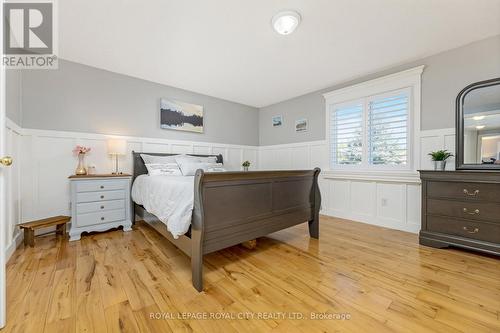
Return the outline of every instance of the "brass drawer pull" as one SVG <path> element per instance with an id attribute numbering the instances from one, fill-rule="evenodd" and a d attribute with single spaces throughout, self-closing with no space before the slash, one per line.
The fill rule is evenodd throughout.
<path id="1" fill-rule="evenodd" d="M 475 189 L 477 190 L 474 190 L 471 194 L 467 189 L 463 189 L 463 193 L 468 196 L 473 197 L 477 196 L 479 194 L 479 190 Z"/>
<path id="2" fill-rule="evenodd" d="M 478 215 L 480 213 L 479 209 L 475 209 L 474 211 L 470 212 L 469 212 L 467 208 L 463 208 L 463 212 L 468 214 L 471 215 Z"/>
<path id="3" fill-rule="evenodd" d="M 471 231 L 468 227 L 464 226 L 463 229 L 465 231 L 471 234 L 477 233 L 479 232 L 479 228 L 475 228 L 472 230 Z"/>

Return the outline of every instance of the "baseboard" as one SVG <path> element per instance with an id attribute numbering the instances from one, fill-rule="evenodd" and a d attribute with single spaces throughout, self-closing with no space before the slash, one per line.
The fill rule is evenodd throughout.
<path id="1" fill-rule="evenodd" d="M 5 261 L 8 262 L 12 255 L 23 240 L 23 234 L 22 232 L 18 232 L 16 236 L 13 239 L 11 243 L 7 246 L 6 251 L 6 256 Z"/>
<path id="2" fill-rule="evenodd" d="M 400 222 L 396 220 L 382 218 L 380 217 L 372 217 L 367 215 L 363 215 L 352 213 L 346 213 L 334 210 L 326 210 L 322 215 L 344 219 L 371 225 L 412 233 L 417 234 L 420 230 L 420 225 L 414 224 L 406 224 L 402 221 Z"/>

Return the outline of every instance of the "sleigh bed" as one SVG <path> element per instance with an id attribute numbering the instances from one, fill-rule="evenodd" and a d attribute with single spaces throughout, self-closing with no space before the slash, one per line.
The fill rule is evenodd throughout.
<path id="1" fill-rule="evenodd" d="M 191 226 L 187 233 L 175 239 L 167 229 L 166 225 L 153 215 L 147 212 L 143 206 L 134 203 L 134 216 L 139 220 L 143 220 L 191 258 L 193 286 L 199 291 L 203 290 L 202 264 L 204 255 L 284 229 L 308 221 L 310 237 L 319 238 L 319 214 L 321 199 L 318 183 L 319 168 L 312 170 L 230 172 L 205 172 L 201 169 L 196 171 L 194 178 L 194 199 Z M 140 154 L 160 156 L 173 156 L 173 154 L 133 152 L 133 181 L 141 175 L 148 173 Z M 221 155 L 191 155 L 201 157 L 216 156 L 218 164 L 223 162 Z"/>

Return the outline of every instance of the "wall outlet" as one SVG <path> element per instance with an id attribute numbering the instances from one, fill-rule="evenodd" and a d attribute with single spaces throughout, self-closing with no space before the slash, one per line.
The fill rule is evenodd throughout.
<path id="1" fill-rule="evenodd" d="M 387 198 L 382 198 L 381 200 L 381 204 L 383 207 L 387 206 L 388 202 Z"/>

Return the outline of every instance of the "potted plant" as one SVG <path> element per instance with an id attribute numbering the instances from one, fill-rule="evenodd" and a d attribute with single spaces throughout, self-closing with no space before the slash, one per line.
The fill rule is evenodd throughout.
<path id="1" fill-rule="evenodd" d="M 446 164 L 446 160 L 454 155 L 446 150 L 439 150 L 429 153 L 429 154 L 434 162 L 434 170 L 438 170 L 442 171 L 445 170 Z"/>
<path id="2" fill-rule="evenodd" d="M 244 171 L 248 171 L 251 164 L 250 161 L 246 160 L 248 161 L 243 162 L 242 166 L 243 166 Z"/>

